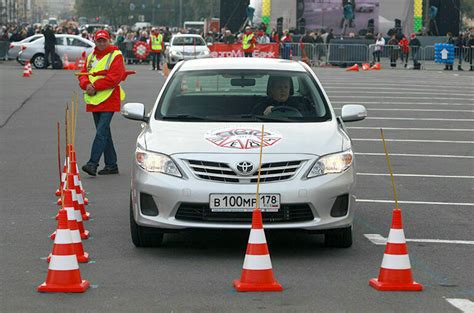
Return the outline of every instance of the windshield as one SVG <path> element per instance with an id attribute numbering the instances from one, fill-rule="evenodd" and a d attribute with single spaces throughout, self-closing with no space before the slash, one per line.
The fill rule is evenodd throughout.
<path id="1" fill-rule="evenodd" d="M 319 122 L 331 119 L 331 113 L 318 85 L 307 72 L 296 72 L 245 70 L 207 70 L 205 71 L 185 71 L 176 73 L 167 87 L 155 113 L 155 119 L 205 122 L 209 121 L 220 122 L 254 122 L 264 121 L 273 122 Z"/>
<path id="2" fill-rule="evenodd" d="M 173 40 L 172 45 L 175 46 L 202 46 L 206 45 L 204 41 L 201 37 L 197 37 L 192 36 L 188 37 L 174 37 Z"/>

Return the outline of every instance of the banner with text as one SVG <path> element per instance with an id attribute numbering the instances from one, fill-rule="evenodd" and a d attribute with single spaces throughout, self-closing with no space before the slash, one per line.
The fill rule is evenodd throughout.
<path id="1" fill-rule="evenodd" d="M 211 53 L 211 57 L 215 58 L 222 57 L 244 57 L 244 53 L 242 48 L 242 44 L 232 44 L 216 43 L 209 47 Z M 279 58 L 279 44 L 275 43 L 271 43 L 269 44 L 257 44 L 255 49 L 253 53 L 253 57 L 268 58 Z"/>

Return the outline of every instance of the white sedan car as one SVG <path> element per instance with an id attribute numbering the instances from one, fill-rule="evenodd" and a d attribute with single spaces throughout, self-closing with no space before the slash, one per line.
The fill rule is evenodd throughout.
<path id="1" fill-rule="evenodd" d="M 326 245 L 337 247 L 350 247 L 352 243 L 352 228 L 355 199 L 353 192 L 356 178 L 351 140 L 345 130 L 344 123 L 366 118 L 366 109 L 360 105 L 345 105 L 340 116 L 336 115 L 327 96 L 314 72 L 305 63 L 275 59 L 250 58 L 209 58 L 178 63 L 163 86 L 150 113 L 146 114 L 144 105 L 139 103 L 126 103 L 121 112 L 126 118 L 143 121 L 143 128 L 138 137 L 134 154 L 130 196 L 130 217 L 132 242 L 137 246 L 160 246 L 164 233 L 194 228 L 209 229 L 250 229 L 252 212 L 256 205 L 256 187 L 263 124 L 263 159 L 261 167 L 259 207 L 262 211 L 264 227 L 271 229 L 300 229 L 315 233 L 324 233 Z"/>
<path id="2" fill-rule="evenodd" d="M 191 34 L 178 34 L 171 37 L 170 43 L 165 52 L 164 59 L 170 69 L 177 63 L 184 60 L 207 58 L 210 56 L 210 51 L 206 43 L 203 38 L 199 35 Z"/>
<path id="3" fill-rule="evenodd" d="M 57 34 L 56 36 L 56 47 L 55 45 L 56 58 L 62 62 L 65 58 L 67 56 L 69 62 L 75 62 L 76 59 L 80 58 L 84 52 L 88 55 L 92 52 L 95 46 L 94 42 L 76 35 L 62 34 Z M 41 69 L 46 67 L 44 44 L 44 36 L 24 46 L 24 48 L 19 52 L 18 57 L 19 62 L 23 62 L 29 59 L 35 68 Z"/>
<path id="4" fill-rule="evenodd" d="M 43 37 L 43 35 L 41 34 L 36 34 L 34 35 L 26 38 L 20 41 L 16 42 L 11 42 L 9 46 L 9 51 L 8 49 L 7 55 L 8 59 L 15 59 L 21 63 L 23 66 L 25 62 L 20 62 L 18 59 L 18 55 L 22 48 L 39 39 Z"/>

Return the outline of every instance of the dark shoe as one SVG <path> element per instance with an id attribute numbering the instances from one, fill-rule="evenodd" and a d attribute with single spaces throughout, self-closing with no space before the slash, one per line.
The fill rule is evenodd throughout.
<path id="1" fill-rule="evenodd" d="M 114 168 L 107 167 L 105 167 L 97 173 L 100 175 L 106 175 L 115 174 L 119 174 L 119 172 L 118 167 L 112 167 Z"/>
<path id="2" fill-rule="evenodd" d="M 82 167 L 82 169 L 83 171 L 92 176 L 96 176 L 96 174 L 97 168 L 89 164 L 87 164 Z"/>
<path id="3" fill-rule="evenodd" d="M 464 71 L 462 67 L 459 65 L 458 67 L 458 71 Z"/>

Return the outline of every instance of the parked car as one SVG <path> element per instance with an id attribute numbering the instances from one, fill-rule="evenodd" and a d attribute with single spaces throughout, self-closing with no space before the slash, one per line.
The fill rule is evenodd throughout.
<path id="1" fill-rule="evenodd" d="M 167 63 L 169 68 L 171 68 L 180 61 L 193 59 L 208 58 L 210 55 L 210 51 L 206 43 L 203 38 L 199 35 L 189 34 L 177 34 L 172 37 L 164 55 L 165 62 Z"/>
<path id="2" fill-rule="evenodd" d="M 130 217 L 132 241 L 137 247 L 162 245 L 163 233 L 195 228 L 204 229 L 250 229 L 252 212 L 256 205 L 256 189 L 262 133 L 261 126 L 265 127 L 263 139 L 263 160 L 261 165 L 259 207 L 262 211 L 264 226 L 268 229 L 299 229 L 324 234 L 327 246 L 348 247 L 352 245 L 352 227 L 355 203 L 353 189 L 356 179 L 355 163 L 351 140 L 343 123 L 365 119 L 367 112 L 362 105 L 344 105 L 340 117 L 336 115 L 328 97 L 314 72 L 305 63 L 286 60 L 257 58 L 209 58 L 182 62 L 176 65 L 159 93 L 154 106 L 148 115 L 142 103 L 128 103 L 123 106 L 122 115 L 127 118 L 144 122 L 142 130 L 138 137 L 132 167 L 130 198 Z"/>
<path id="3" fill-rule="evenodd" d="M 38 39 L 43 37 L 43 35 L 41 34 L 37 34 L 32 36 L 31 36 L 24 39 L 18 42 L 11 42 L 7 54 L 8 59 L 15 59 L 20 62 L 23 66 L 25 62 L 21 62 L 18 59 L 18 54 L 21 50 L 22 46 L 27 46 L 27 44 L 31 43 Z"/>
<path id="4" fill-rule="evenodd" d="M 95 45 L 92 41 L 82 38 L 81 36 L 65 34 L 56 34 L 56 45 L 55 49 L 57 59 L 63 62 L 66 54 L 69 62 L 75 62 L 75 60 L 81 57 L 84 51 L 88 55 L 94 50 Z M 45 59 L 44 42 L 44 36 L 32 42 L 25 46 L 25 49 L 19 52 L 18 57 L 19 62 L 23 62 L 29 59 L 35 68 L 41 69 L 46 67 Z"/>

